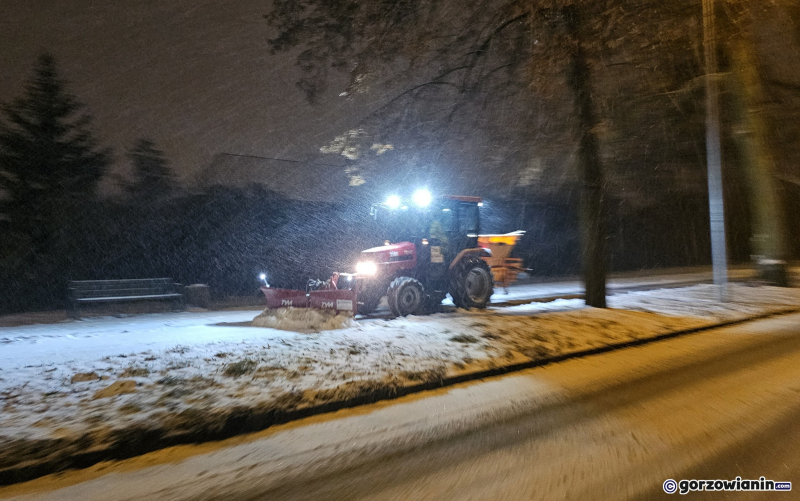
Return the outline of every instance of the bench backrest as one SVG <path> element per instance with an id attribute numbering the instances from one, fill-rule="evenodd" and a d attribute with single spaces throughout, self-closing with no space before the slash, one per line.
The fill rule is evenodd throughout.
<path id="1" fill-rule="evenodd" d="M 90 298 L 121 297 L 152 296 L 176 293 L 176 287 L 171 278 L 156 278 L 154 279 L 136 279 L 102 280 L 70 281 L 69 286 L 70 295 L 73 299 Z"/>

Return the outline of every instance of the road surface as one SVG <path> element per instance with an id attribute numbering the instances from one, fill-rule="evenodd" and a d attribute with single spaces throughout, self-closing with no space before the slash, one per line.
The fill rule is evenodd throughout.
<path id="1" fill-rule="evenodd" d="M 690 493 L 692 499 L 796 499 L 800 472 L 800 317 L 795 314 L 568 361 L 511 375 L 317 417 L 219 443 L 178 447 L 136 458 L 0 489 L 0 498 L 62 500 L 162 499 L 309 500 L 625 499 L 640 500 L 670 497 L 661 490 L 665 479 L 765 478 L 795 483 L 791 493 Z"/>

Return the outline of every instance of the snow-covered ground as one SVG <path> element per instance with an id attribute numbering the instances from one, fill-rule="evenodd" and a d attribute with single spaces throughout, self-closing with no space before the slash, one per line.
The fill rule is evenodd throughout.
<path id="1" fill-rule="evenodd" d="M 589 309 L 578 299 L 395 319 L 342 320 L 300 316 L 291 312 L 263 316 L 257 323 L 279 328 L 253 327 L 252 322 L 262 311 L 192 312 L 145 315 L 14 327 L 0 329 L 0 472 L 25 460 L 33 462 L 86 450 L 100 450 L 128 437 L 131 430 L 149 430 L 160 437 L 222 426 L 232 413 L 290 410 L 352 398 L 366 393 L 436 380 L 448 376 L 558 355 L 800 306 L 800 290 L 731 285 L 728 303 L 718 303 L 714 286 L 700 285 L 687 288 L 626 293 L 609 297 L 610 309 Z"/>

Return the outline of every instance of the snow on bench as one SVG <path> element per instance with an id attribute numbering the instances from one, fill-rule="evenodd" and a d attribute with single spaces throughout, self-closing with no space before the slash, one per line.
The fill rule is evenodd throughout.
<path id="1" fill-rule="evenodd" d="M 171 278 L 153 278 L 151 279 L 86 280 L 69 282 L 69 293 L 70 315 L 75 318 L 80 318 L 79 304 L 106 302 L 146 300 L 157 299 L 174 299 L 179 301 L 183 307 L 183 294 L 178 292 L 179 284 L 174 283 Z"/>

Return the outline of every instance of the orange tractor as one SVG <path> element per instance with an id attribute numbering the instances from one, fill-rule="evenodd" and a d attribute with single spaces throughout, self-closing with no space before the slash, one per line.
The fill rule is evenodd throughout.
<path id="1" fill-rule="evenodd" d="M 328 281 L 310 280 L 307 291 L 291 290 L 262 287 L 269 307 L 308 307 L 363 314 L 375 311 L 384 295 L 393 315 L 402 316 L 428 313 L 436 310 L 448 293 L 458 308 L 485 308 L 493 292 L 494 280 L 493 270 L 507 275 L 506 256 L 493 260 L 491 248 L 505 246 L 502 251 L 508 253 L 522 232 L 503 235 L 480 235 L 480 209 L 483 204 L 479 197 L 445 196 L 434 199 L 426 190 L 420 190 L 407 202 L 394 195 L 384 203 L 374 205 L 371 214 L 385 235 L 384 245 L 364 250 L 354 273 L 335 273 Z"/>

